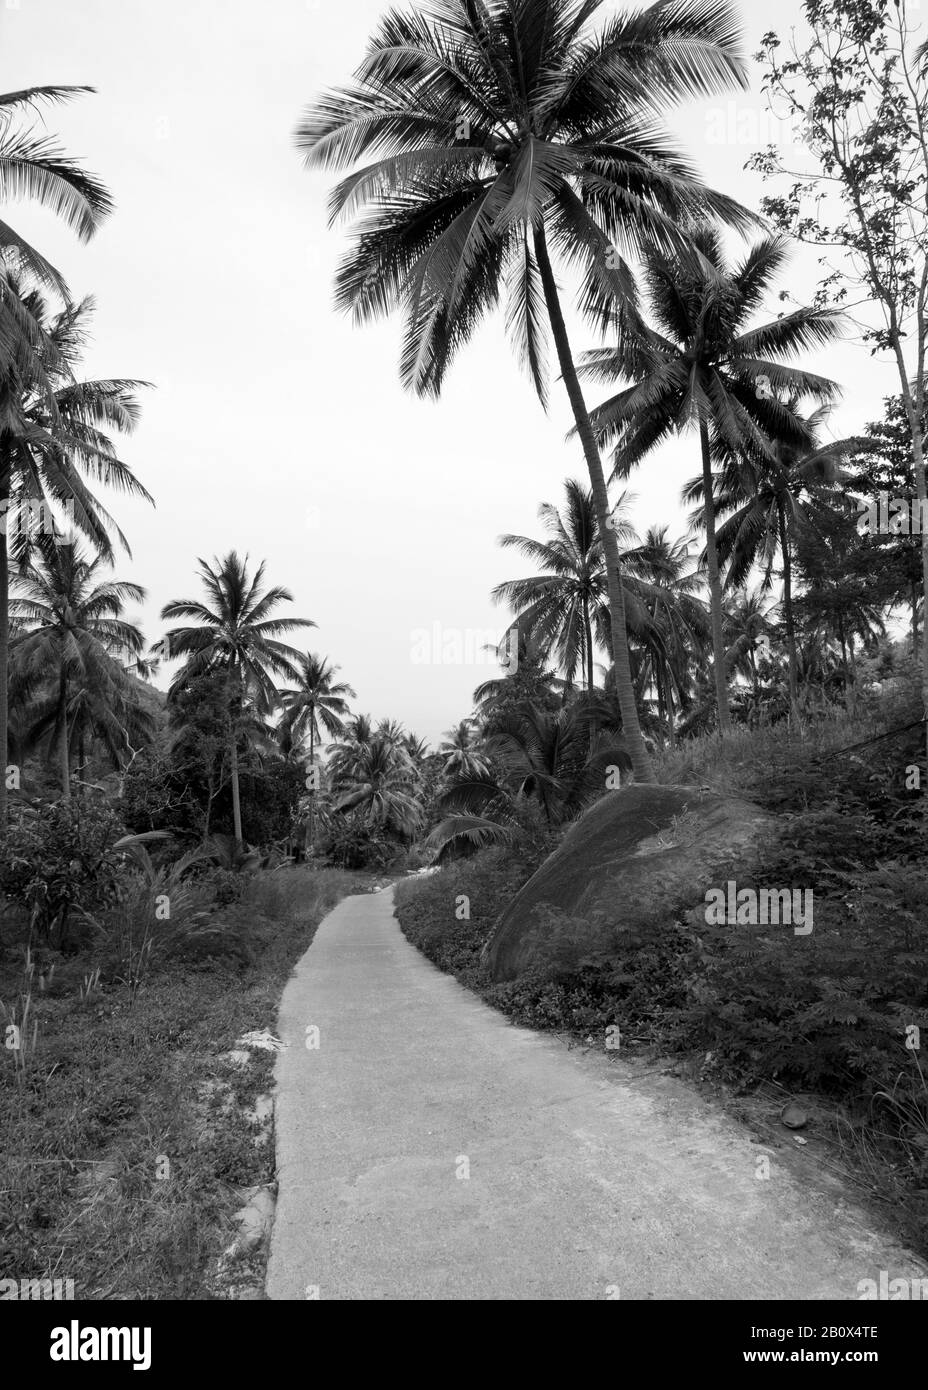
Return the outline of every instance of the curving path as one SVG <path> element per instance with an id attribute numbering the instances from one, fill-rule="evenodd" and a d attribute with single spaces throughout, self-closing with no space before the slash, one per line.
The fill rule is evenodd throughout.
<path id="1" fill-rule="evenodd" d="M 872 1233 L 851 1207 L 801 1185 L 770 1150 L 770 1180 L 755 1177 L 761 1146 L 743 1129 L 679 1083 L 632 1076 L 609 1058 L 570 1050 L 560 1041 L 512 1025 L 426 961 L 403 937 L 392 912 L 392 890 L 345 899 L 322 923 L 283 995 L 278 1030 L 287 1047 L 277 1065 L 276 1132 L 279 1194 L 266 1288 L 271 1299 L 693 1299 L 858 1298 L 857 1283 L 887 1269 L 890 1278 L 925 1276 L 913 1257 Z M 306 1048 L 307 1028 L 319 1028 L 319 1048 Z"/>

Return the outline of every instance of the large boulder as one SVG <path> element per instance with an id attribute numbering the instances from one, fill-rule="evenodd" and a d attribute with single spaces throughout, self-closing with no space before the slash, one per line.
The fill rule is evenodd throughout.
<path id="1" fill-rule="evenodd" d="M 572 826 L 561 843 L 523 887 L 501 917 L 485 953 L 494 981 L 511 979 L 544 952 L 544 942 L 538 940 L 538 908 L 547 904 L 586 920 L 602 910 L 612 923 L 633 925 L 656 893 L 691 900 L 693 907 L 705 897 L 707 867 L 730 852 L 728 876 L 735 878 L 739 859 L 747 864 L 753 845 L 770 818 L 755 805 L 740 798 L 691 787 L 635 784 L 607 793 Z"/>

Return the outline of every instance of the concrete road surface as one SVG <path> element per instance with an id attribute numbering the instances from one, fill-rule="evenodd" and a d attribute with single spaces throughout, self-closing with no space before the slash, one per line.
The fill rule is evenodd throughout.
<path id="1" fill-rule="evenodd" d="M 745 1130 L 679 1082 L 640 1076 L 605 1055 L 587 1054 L 508 1022 L 426 961 L 401 935 L 389 891 L 346 899 L 323 921 L 283 995 L 278 1031 L 287 1045 L 277 1067 L 276 1133 L 279 1191 L 266 1286 L 271 1299 L 692 1299 L 859 1298 L 858 1281 L 879 1276 L 921 1278 L 926 1273 L 909 1254 L 874 1234 L 854 1208 L 788 1172 L 769 1148 L 770 1178 L 758 1178 L 765 1150 Z"/>

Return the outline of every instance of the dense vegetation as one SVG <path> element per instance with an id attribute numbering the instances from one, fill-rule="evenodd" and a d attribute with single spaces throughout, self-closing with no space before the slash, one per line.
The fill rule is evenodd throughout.
<path id="1" fill-rule="evenodd" d="M 895 767 L 916 762 L 920 746 L 918 686 L 910 681 L 889 708 L 872 698 L 853 715 L 832 713 L 793 739 L 775 727 L 738 732 L 720 750 L 715 737 L 693 738 L 659 759 L 660 780 L 735 789 L 779 816 L 776 831 L 751 864 L 737 863 L 738 884 L 815 884 L 814 931 L 804 939 L 782 929 L 711 926 L 693 891 L 675 901 L 660 887 L 633 902 L 619 901 L 593 925 L 553 908 L 538 910 L 536 961 L 512 982 L 494 984 L 481 954 L 512 896 L 538 865 L 548 845 L 521 840 L 517 851 L 488 848 L 425 879 L 408 880 L 397 889 L 398 916 L 405 933 L 429 958 L 523 1025 L 560 1031 L 622 1055 L 679 1054 L 701 1079 L 722 1081 L 742 1095 L 764 1085 L 820 1104 L 829 1131 L 864 1178 L 869 1194 L 903 1219 L 907 1237 L 923 1248 L 928 1240 L 928 1087 L 916 1041 L 928 1026 L 928 890 L 923 861 L 924 815 L 920 792 L 906 791 Z M 725 882 L 726 863 L 706 864 L 707 882 Z"/>

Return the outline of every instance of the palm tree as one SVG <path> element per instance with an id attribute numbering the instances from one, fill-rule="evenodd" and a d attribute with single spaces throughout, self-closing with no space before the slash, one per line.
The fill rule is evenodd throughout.
<path id="1" fill-rule="evenodd" d="M 337 303 L 361 324 L 398 309 L 406 320 L 400 373 L 406 387 L 437 396 L 455 355 L 507 287 L 509 332 L 543 404 L 546 400 L 548 322 L 588 468 L 606 562 L 618 702 L 638 779 L 655 780 L 640 732 L 629 665 L 618 548 L 608 526 L 608 500 L 602 464 L 572 356 L 552 255 L 580 280 L 579 306 L 587 320 L 601 329 L 617 306 L 636 296 L 627 257 L 652 241 L 668 250 L 681 246 L 685 227 L 698 215 L 717 216 L 742 227 L 753 219 L 735 203 L 701 186 L 659 122 L 659 114 L 684 98 L 717 92 L 747 81 L 734 12 L 725 0 L 662 0 L 638 15 L 615 15 L 595 26 L 604 0 L 439 0 L 426 11 L 390 12 L 381 22 L 351 85 L 324 95 L 305 114 L 296 136 L 307 166 L 354 171 L 335 188 L 332 218 L 359 216 L 357 235 L 337 278 Z M 355 168 L 369 154 L 375 162 Z"/>
<path id="2" fill-rule="evenodd" d="M 311 652 L 301 655 L 298 663 L 299 683 L 296 688 L 281 692 L 285 713 L 282 725 L 290 739 L 309 739 L 309 766 L 314 769 L 316 740 L 320 738 L 320 727 L 333 739 L 344 732 L 344 721 L 349 712 L 347 700 L 356 697 L 356 693 L 348 684 L 334 680 L 341 667 L 331 665 L 326 658 Z M 313 812 L 315 787 L 310 789 L 310 805 L 307 832 L 308 848 L 312 845 L 314 833 L 314 816 Z"/>
<path id="3" fill-rule="evenodd" d="M 439 746 L 438 753 L 444 757 L 444 775 L 449 778 L 488 776 L 489 765 L 483 751 L 483 741 L 476 724 L 473 719 L 465 719 L 444 734 L 444 740 Z"/>
<path id="4" fill-rule="evenodd" d="M 40 380 L 34 371 L 22 371 L 12 362 L 0 376 L 0 513 L 7 522 L 10 515 L 29 518 L 17 536 L 21 556 L 27 552 L 35 534 L 33 508 L 40 510 L 39 531 L 49 531 L 54 504 L 64 505 L 75 528 L 88 537 L 102 558 L 112 562 L 114 551 L 108 530 L 113 529 L 126 552 L 130 551 L 124 536 L 86 485 L 85 476 L 152 502 L 150 495 L 115 451 L 109 432 L 130 433 L 139 419 L 138 388 L 146 383 L 122 379 L 81 381 L 76 374 L 94 307 L 90 298 L 54 314 L 38 291 L 26 289 L 11 277 L 7 277 L 51 348 Z M 10 548 L 7 525 L 0 525 L 0 753 L 5 761 L 8 720 L 8 596 Z M 0 830 L 5 822 L 5 779 L 0 777 Z M 48 506 L 48 522 L 41 521 L 41 511 Z"/>
<path id="5" fill-rule="evenodd" d="M 353 775 L 374 735 L 373 723 L 369 715 L 355 715 L 347 721 L 342 738 L 331 751 L 328 765 L 333 779 Z"/>
<path id="6" fill-rule="evenodd" d="M 748 677 L 751 681 L 754 719 L 759 719 L 761 702 L 758 658 L 768 654 L 775 631 L 773 611 L 761 589 L 740 592 L 726 610 L 725 625 L 727 648 L 726 662 L 728 670 Z"/>
<path id="7" fill-rule="evenodd" d="M 542 662 L 555 659 L 569 686 L 573 686 L 579 667 L 583 672 L 587 691 L 594 686 L 594 657 L 596 646 L 609 646 L 609 615 L 606 570 L 592 491 L 571 478 L 565 481 L 566 502 L 562 511 L 547 502 L 540 506 L 538 516 L 549 538 L 542 540 L 510 533 L 499 538 L 501 546 L 517 549 L 540 568 L 542 573 L 502 583 L 492 591 L 493 601 L 510 605 L 521 633 L 534 640 Z M 612 513 L 612 532 L 625 544 L 637 539 L 630 523 L 621 515 L 622 503 Z"/>
<path id="8" fill-rule="evenodd" d="M 725 589 L 741 588 L 755 564 L 762 564 L 764 590 L 771 588 L 774 562 L 778 553 L 782 559 L 783 602 L 789 670 L 790 708 L 798 709 L 798 658 L 793 601 L 793 554 L 798 537 L 817 531 L 817 513 L 829 514 L 834 503 L 826 491 L 838 482 L 844 461 L 867 444 L 866 438 L 856 437 L 823 444 L 819 438 L 829 410 L 824 405 L 803 420 L 799 415 L 799 399 L 794 393 L 785 404 L 800 421 L 805 439 L 803 443 L 770 441 L 765 452 L 754 461 L 743 458 L 725 471 L 712 501 L 717 515 L 729 515 L 716 534 L 719 565 L 727 568 Z M 687 500 L 704 499 L 694 521 L 701 527 L 706 523 L 705 478 L 699 478 L 683 492 Z"/>
<path id="9" fill-rule="evenodd" d="M 759 327 L 747 327 L 786 259 L 789 247 L 782 237 L 764 236 L 735 268 L 728 266 L 719 234 L 706 225 L 695 232 L 693 247 L 669 254 L 651 247 L 644 254 L 644 277 L 656 328 L 650 328 L 634 306 L 623 306 L 616 316 L 617 348 L 591 351 L 583 358 L 586 372 L 603 380 L 628 379 L 634 382 L 591 412 L 595 434 L 601 444 L 615 443 L 615 476 L 623 477 L 665 438 L 694 424 L 699 434 L 705 495 L 706 562 L 710 590 L 714 673 L 720 734 L 730 729 L 726 679 L 722 603 L 712 490 L 712 458 L 715 448 L 732 456 L 771 457 L 771 438 L 802 449 L 808 442 L 803 423 L 781 398 L 783 392 L 827 401 L 838 392 L 835 383 L 781 362 L 811 347 L 827 344 L 837 336 L 843 321 L 839 311 L 804 307 Z"/>
<path id="10" fill-rule="evenodd" d="M 334 812 L 341 815 L 352 813 L 358 821 L 371 830 L 382 831 L 410 840 L 417 832 L 421 822 L 421 807 L 417 798 L 418 778 L 410 756 L 402 744 L 381 733 L 374 733 L 368 741 L 358 745 L 356 755 L 350 766 L 337 764 L 333 769 Z"/>
<path id="11" fill-rule="evenodd" d="M 15 117 L 26 111 L 33 112 L 44 103 L 59 103 L 95 89 L 87 87 L 41 86 L 0 94 L 0 206 L 27 198 L 54 212 L 82 240 L 89 240 L 112 207 L 110 197 L 103 185 L 63 152 L 46 134 L 15 127 Z M 15 466 L 9 437 L 21 391 L 19 383 L 28 382 L 46 396 L 53 414 L 56 409 L 45 367 L 57 363 L 57 351 L 18 292 L 17 277 L 25 274 L 67 301 L 67 287 L 57 270 L 0 216 L 0 508 L 6 512 Z M 4 529 L 0 526 L 0 753 L 5 767 L 7 757 L 9 661 L 9 583 L 7 542 Z M 0 836 L 5 832 L 7 805 L 6 777 L 0 777 Z"/>
<path id="12" fill-rule="evenodd" d="M 134 583 L 100 578 L 107 561 L 99 556 L 89 560 L 73 537 L 61 544 L 45 538 L 39 543 L 40 554 L 13 583 L 11 617 L 22 628 L 13 648 L 14 667 L 27 679 L 36 677 L 45 684 L 45 693 L 30 701 L 28 743 L 35 744 L 48 733 L 57 752 L 62 798 L 70 798 L 70 751 L 72 742 L 88 735 L 99 737 L 117 767 L 133 736 L 151 737 L 155 719 L 141 707 L 123 664 L 142 650 L 144 640 L 139 629 L 121 617 L 126 601 L 143 602 L 146 592 Z"/>
<path id="13" fill-rule="evenodd" d="M 556 659 L 566 678 L 565 701 L 573 685 L 578 667 L 583 667 L 587 695 L 595 689 L 594 659 L 597 646 L 612 650 L 605 566 L 591 490 L 572 480 L 565 482 L 566 504 L 562 510 L 544 503 L 538 513 L 550 539 L 541 540 L 515 535 L 502 536 L 501 545 L 515 547 L 542 568 L 542 574 L 505 582 L 494 589 L 493 599 L 511 604 L 520 633 L 533 642 L 543 660 Z M 667 662 L 667 640 L 700 625 L 699 600 L 690 597 L 699 584 L 695 576 L 681 574 L 687 555 L 683 541 L 672 546 L 663 533 L 652 531 L 643 543 L 626 517 L 633 498 L 624 492 L 610 513 L 610 527 L 620 547 L 626 617 L 633 664 L 638 666 L 638 685 L 649 672 L 653 675 L 662 705 L 667 691 L 662 675 Z"/>
<path id="14" fill-rule="evenodd" d="M 376 729 L 376 734 L 391 742 L 405 746 L 407 735 L 403 726 L 398 720 L 385 718 L 381 720 Z"/>
<path id="15" fill-rule="evenodd" d="M 403 745 L 410 757 L 415 768 L 420 771 L 429 755 L 429 747 L 426 740 L 419 738 L 416 734 L 409 732 L 404 736 Z"/>
<path id="16" fill-rule="evenodd" d="M 296 738 L 309 739 L 309 758 L 311 765 L 315 759 L 315 747 L 322 729 L 333 739 L 345 732 L 345 718 L 349 712 L 347 700 L 356 697 L 356 692 L 347 684 L 334 679 L 341 668 L 330 664 L 328 659 L 315 653 L 310 652 L 300 655 L 298 664 L 299 684 L 295 689 L 281 691 L 281 697 L 286 710 L 283 723 Z"/>
<path id="17" fill-rule="evenodd" d="M 62 103 L 95 90 L 89 87 L 43 86 L 0 94 L 0 205 L 28 199 L 55 213 L 83 242 L 89 239 L 112 208 L 111 198 L 101 183 L 73 160 L 47 135 L 32 128 L 17 128 L 15 118 L 25 112 L 35 114 L 43 104 Z M 69 293 L 61 274 L 7 222 L 0 217 L 0 370 L 0 376 L 14 365 L 18 371 L 27 367 L 35 346 L 46 345 L 34 321 L 6 282 L 6 273 L 25 274 L 66 301 Z M 41 362 L 33 362 L 41 377 Z"/>
<path id="18" fill-rule="evenodd" d="M 29 199 L 52 211 L 84 241 L 89 240 L 112 207 L 111 197 L 101 183 L 72 159 L 48 136 L 31 128 L 16 129 L 13 118 L 24 111 L 34 112 L 44 103 L 64 103 L 78 96 L 95 92 L 91 86 L 57 86 L 34 87 L 0 94 L 0 203 Z M 46 260 L 4 221 L 0 220 L 0 247 L 13 247 L 26 268 L 40 280 L 51 280 L 56 289 L 62 289 L 62 281 Z"/>
<path id="19" fill-rule="evenodd" d="M 175 600 L 162 608 L 162 620 L 190 619 L 195 625 L 170 629 L 165 638 L 172 656 L 186 656 L 187 661 L 172 685 L 172 694 L 189 678 L 212 669 L 228 670 L 232 684 L 234 705 L 230 746 L 230 757 L 234 832 L 237 846 L 243 843 L 238 767 L 238 738 L 236 733 L 247 697 L 260 717 L 270 712 L 280 699 L 271 674 L 282 675 L 293 681 L 299 680 L 301 653 L 277 639 L 295 629 L 316 626 L 310 619 L 270 617 L 277 605 L 292 602 L 291 592 L 277 585 L 263 592 L 265 561 L 249 576 L 247 554 L 242 560 L 234 549 L 211 566 L 201 557 L 198 570 L 207 596 L 207 604 L 194 599 Z"/>
<path id="20" fill-rule="evenodd" d="M 670 743 L 675 743 L 675 692 L 677 709 L 681 707 L 688 682 L 690 665 L 702 659 L 711 626 L 702 593 L 702 578 L 690 568 L 689 546 L 684 539 L 670 540 L 665 527 L 650 527 L 632 558 L 640 577 L 638 589 L 651 621 L 645 631 L 641 654 L 642 675 L 651 679 L 657 694 L 658 718 L 666 721 Z"/>
<path id="21" fill-rule="evenodd" d="M 485 773 L 463 774 L 441 794 L 438 805 L 444 817 L 427 841 L 437 852 L 438 861 L 456 852 L 511 842 L 518 829 L 520 809 L 528 803 L 536 806 L 549 829 L 563 825 L 607 789 L 607 771 L 614 766 L 630 771 L 631 761 L 623 740 L 601 734 L 590 740 L 591 713 L 578 703 L 549 712 L 528 704 L 501 717 L 497 732 L 487 741 L 500 775 Z"/>

